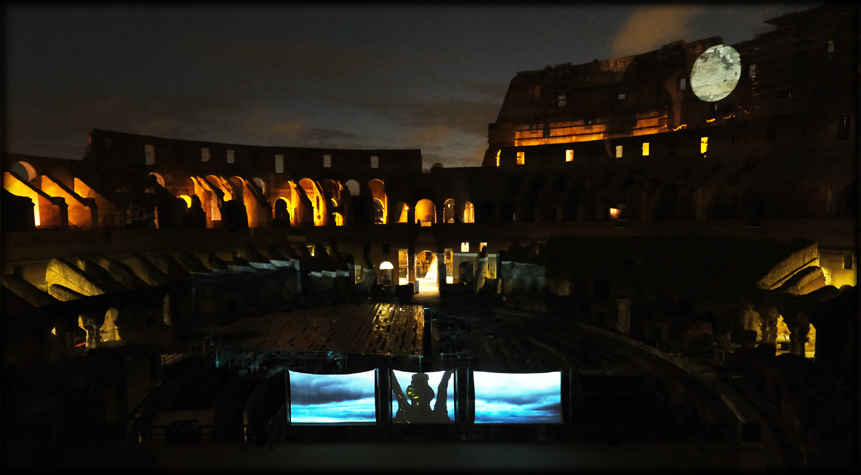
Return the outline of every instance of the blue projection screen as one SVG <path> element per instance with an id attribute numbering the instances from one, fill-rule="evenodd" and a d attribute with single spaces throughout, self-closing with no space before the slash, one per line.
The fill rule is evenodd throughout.
<path id="1" fill-rule="evenodd" d="M 375 370 L 351 374 L 325 375 L 289 372 L 290 381 L 291 423 L 337 423 L 376 422 L 375 397 Z"/>
<path id="2" fill-rule="evenodd" d="M 414 373 L 392 370 L 391 384 L 392 388 L 391 401 L 391 408 L 393 416 L 393 423 L 450 423 L 455 421 L 454 392 L 454 370 L 441 371 L 424 373 Z M 444 395 L 440 396 L 441 391 Z"/>
<path id="3" fill-rule="evenodd" d="M 475 406 L 475 423 L 562 423 L 561 400 L 561 372 L 516 374 L 512 373 L 497 373 L 474 371 Z"/>

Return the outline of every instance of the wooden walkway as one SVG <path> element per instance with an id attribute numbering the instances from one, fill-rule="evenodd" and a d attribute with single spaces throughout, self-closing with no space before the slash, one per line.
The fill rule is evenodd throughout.
<path id="1" fill-rule="evenodd" d="M 273 312 L 260 317 L 243 317 L 227 325 L 208 325 L 197 330 L 202 333 L 223 334 L 257 334 L 234 345 L 249 350 L 275 350 L 333 352 L 339 353 L 404 356 L 422 354 L 424 323 L 423 307 L 418 305 L 404 305 L 385 303 L 370 304 L 349 304 L 309 309 L 297 309 L 286 312 Z"/>

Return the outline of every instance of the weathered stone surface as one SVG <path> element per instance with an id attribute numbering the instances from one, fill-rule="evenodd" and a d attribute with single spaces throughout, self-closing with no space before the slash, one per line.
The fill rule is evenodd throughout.
<path id="1" fill-rule="evenodd" d="M 188 272 L 200 273 L 204 273 L 211 272 L 198 258 L 189 252 L 185 251 L 175 256 L 180 264 L 182 264 Z"/>
<path id="2" fill-rule="evenodd" d="M 97 284 L 91 276 L 77 267 L 66 262 L 56 259 L 52 259 L 48 266 L 46 273 L 46 280 L 49 285 L 56 283 L 72 290 L 86 296 L 99 295 L 106 293 L 106 290 Z"/>
<path id="3" fill-rule="evenodd" d="M 86 296 L 79 293 L 58 284 L 53 284 L 49 286 L 49 292 L 51 296 L 61 301 L 66 301 L 75 300 Z"/>
<path id="4" fill-rule="evenodd" d="M 148 284 L 136 275 L 134 271 L 127 265 L 114 259 L 108 258 L 104 258 L 99 261 L 100 265 L 118 282 L 124 286 L 131 289 L 139 289 L 148 287 Z"/>
<path id="5" fill-rule="evenodd" d="M 47 293 L 44 292 L 29 282 L 14 275 L 10 274 L 3 277 L 3 286 L 16 295 L 20 297 L 32 305 L 36 307 L 57 303 L 57 300 Z"/>
<path id="6" fill-rule="evenodd" d="M 174 257 L 169 254 L 158 254 L 160 255 L 150 256 L 148 259 L 172 281 L 187 280 L 190 278 L 190 274 L 186 270 Z"/>
<path id="7" fill-rule="evenodd" d="M 90 276 L 95 283 L 107 293 L 114 292 L 120 292 L 132 287 L 126 287 L 117 282 L 110 274 L 107 270 L 89 259 L 80 258 L 72 261 L 76 266 Z"/>
<path id="8" fill-rule="evenodd" d="M 149 285 L 154 286 L 166 284 L 171 281 L 166 274 L 159 269 L 151 262 L 140 254 L 135 253 L 121 260 L 133 270 L 136 275 Z"/>
<path id="9" fill-rule="evenodd" d="M 821 267 L 811 266 L 803 269 L 787 280 L 775 290 L 795 295 L 803 295 L 809 293 L 825 286 L 825 277 Z"/>

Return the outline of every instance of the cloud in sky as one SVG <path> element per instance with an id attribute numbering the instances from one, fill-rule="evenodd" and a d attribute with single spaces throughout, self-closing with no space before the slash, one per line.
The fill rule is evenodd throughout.
<path id="1" fill-rule="evenodd" d="M 635 9 L 613 38 L 612 43 L 612 51 L 615 57 L 639 54 L 658 49 L 663 45 L 680 39 L 691 40 L 690 35 L 689 23 L 705 11 L 703 6 L 667 5 L 665 6 L 657 6 L 639 7 Z"/>

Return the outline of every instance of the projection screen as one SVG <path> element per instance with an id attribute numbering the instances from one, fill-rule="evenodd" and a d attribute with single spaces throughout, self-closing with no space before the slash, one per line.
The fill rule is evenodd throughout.
<path id="1" fill-rule="evenodd" d="M 454 392 L 454 370 L 420 373 L 414 373 L 392 370 L 392 382 L 391 407 L 393 418 L 392 423 L 449 423 L 455 421 Z"/>
<path id="2" fill-rule="evenodd" d="M 562 423 L 561 384 L 561 372 L 533 373 L 516 374 L 512 373 L 498 373 L 474 371 L 475 402 L 475 423 Z"/>
<path id="3" fill-rule="evenodd" d="M 375 370 L 360 373 L 331 375 L 311 374 L 290 371 L 291 423 L 337 423 L 376 422 L 375 397 Z"/>

